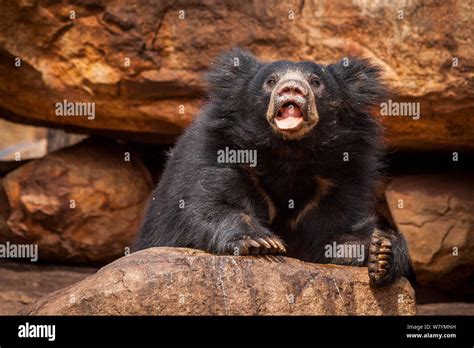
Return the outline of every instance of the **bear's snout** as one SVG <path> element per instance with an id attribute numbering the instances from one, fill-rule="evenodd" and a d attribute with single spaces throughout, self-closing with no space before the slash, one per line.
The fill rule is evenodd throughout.
<path id="1" fill-rule="evenodd" d="M 309 88 L 308 87 L 303 81 L 294 79 L 289 79 L 291 80 L 285 80 L 280 83 L 277 89 L 277 94 L 278 96 L 289 95 L 298 95 L 304 97 L 308 95 Z"/>
<path id="2" fill-rule="evenodd" d="M 304 76 L 299 72 L 292 71 L 285 74 L 274 88 L 271 94 L 270 101 L 267 113 L 267 120 L 275 131 L 286 139 L 299 139 L 308 134 L 311 129 L 315 126 L 319 119 L 316 107 L 315 98 L 314 94 Z"/>

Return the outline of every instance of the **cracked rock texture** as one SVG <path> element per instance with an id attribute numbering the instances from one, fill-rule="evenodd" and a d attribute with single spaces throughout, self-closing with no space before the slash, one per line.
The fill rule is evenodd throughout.
<path id="1" fill-rule="evenodd" d="M 406 238 L 418 282 L 424 285 L 434 284 L 444 290 L 450 290 L 474 294 L 474 285 L 472 281 L 474 274 L 474 225 L 474 184 L 472 178 L 472 173 L 462 174 L 424 175 L 400 177 L 392 181 L 387 187 L 386 196 L 393 218 L 398 228 Z"/>
<path id="2" fill-rule="evenodd" d="M 313 264 L 289 258 L 281 258 L 279 262 L 258 257 L 214 256 L 198 250 L 179 248 L 152 248 L 126 256 L 108 265 L 79 283 L 45 296 L 29 308 L 26 312 L 35 315 L 206 315 L 414 315 L 416 310 L 414 292 L 408 281 L 403 278 L 387 288 L 370 288 L 366 268 Z"/>
<path id="3" fill-rule="evenodd" d="M 474 45 L 472 41 L 472 3 L 468 1 L 352 1 L 340 0 L 286 1 L 264 2 L 256 0 L 241 2 L 212 0 L 200 2 L 168 0 L 147 2 L 132 0 L 45 1 L 18 0 L 0 2 L 0 116 L 21 122 L 109 134 L 113 132 L 142 140 L 169 142 L 188 125 L 200 105 L 204 91 L 202 73 L 221 51 L 235 45 L 247 47 L 264 60 L 282 59 L 311 60 L 326 63 L 351 55 L 369 57 L 384 68 L 387 81 L 394 91 L 394 97 L 403 101 L 420 102 L 421 118 L 413 121 L 410 117 L 383 117 L 382 121 L 388 128 L 387 138 L 393 146 L 405 149 L 472 149 L 474 98 Z M 53 106 L 64 99 L 75 102 L 94 101 L 96 105 L 96 118 L 90 121 L 85 117 L 57 117 Z M 15 67 L 15 58 L 21 59 L 21 67 Z"/>
<path id="4" fill-rule="evenodd" d="M 9 207 L 2 215 L 8 214 L 6 222 L 8 228 L 0 229 L 0 242 L 5 241 L 38 245 L 39 261 L 51 261 L 85 263 L 106 263 L 124 255 L 125 248 L 130 245 L 142 216 L 144 205 L 152 188 L 152 181 L 149 173 L 135 153 L 130 152 L 130 161 L 126 161 L 128 150 L 116 143 L 103 141 L 85 141 L 77 145 L 54 152 L 40 159 L 27 163 L 8 174 L 2 181 Z"/>

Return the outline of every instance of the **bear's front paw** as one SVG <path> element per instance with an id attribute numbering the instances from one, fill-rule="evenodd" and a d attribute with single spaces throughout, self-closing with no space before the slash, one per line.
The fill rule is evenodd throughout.
<path id="1" fill-rule="evenodd" d="M 286 253 L 286 249 L 281 239 L 273 235 L 272 236 L 258 237 L 251 237 L 246 235 L 233 242 L 229 242 L 226 249 L 231 253 L 235 255 L 255 255 L 274 254 L 274 255 Z"/>
<path id="2" fill-rule="evenodd" d="M 389 283 L 392 279 L 391 273 L 392 265 L 392 244 L 388 237 L 384 236 L 382 232 L 376 230 L 371 237 L 369 248 L 368 263 L 368 272 L 371 284 L 378 286 Z"/>

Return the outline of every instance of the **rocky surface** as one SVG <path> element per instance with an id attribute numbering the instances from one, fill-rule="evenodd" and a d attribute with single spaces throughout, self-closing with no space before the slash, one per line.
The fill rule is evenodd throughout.
<path id="1" fill-rule="evenodd" d="M 473 294 L 474 290 L 472 279 L 474 272 L 474 221 L 473 213 L 474 209 L 474 184 L 472 180 L 472 173 L 464 174 L 422 175 L 400 177 L 390 183 L 386 191 L 387 200 L 394 220 L 398 228 L 406 238 L 418 282 L 423 285 L 435 285 L 444 290 L 452 290 L 458 292 Z"/>
<path id="2" fill-rule="evenodd" d="M 215 256 L 197 250 L 177 248 L 152 248 L 126 256 L 108 265 L 79 283 L 46 296 L 33 305 L 27 313 L 37 315 L 136 315 L 140 314 L 155 315 L 411 315 L 415 314 L 414 292 L 407 279 L 401 279 L 391 286 L 383 288 L 370 288 L 366 268 L 312 264 L 289 258 L 271 261 L 258 257 Z"/>
<path id="3" fill-rule="evenodd" d="M 64 266 L 38 265 L 23 263 L 17 263 L 2 261 L 0 265 L 0 315 L 13 315 L 25 309 L 34 302 L 45 295 L 62 288 L 69 286 L 82 280 L 97 270 L 93 268 Z"/>
<path id="4" fill-rule="evenodd" d="M 8 171 L 8 165 L 18 161 L 20 166 L 21 161 L 43 157 L 48 153 L 64 147 L 76 144 L 85 139 L 88 136 L 67 133 L 59 129 L 49 129 L 10 122 L 0 118 L 0 133 L 3 135 L 0 138 L 0 173 L 4 171 Z"/>
<path id="5" fill-rule="evenodd" d="M 9 204 L 10 212 L 7 220 L 8 230 L 2 232 L 0 239 L 17 243 L 38 244 L 39 260 L 85 263 L 106 263 L 124 255 L 132 240 L 141 218 L 146 200 L 152 188 L 150 175 L 136 154 L 117 143 L 94 141 L 90 140 L 50 154 L 41 159 L 30 162 L 9 173 L 3 180 L 3 185 Z"/>
<path id="6" fill-rule="evenodd" d="M 411 1 L 402 3 L 383 1 L 290 1 L 269 3 L 256 0 L 239 3 L 213 0 L 202 2 L 172 1 L 147 2 L 118 0 L 65 1 L 45 2 L 19 0 L 0 3 L 0 116 L 22 122 L 106 133 L 116 132 L 144 140 L 168 142 L 188 124 L 199 107 L 204 90 L 202 74 L 212 60 L 223 50 L 235 45 L 247 47 L 265 60 L 286 58 L 296 60 L 310 59 L 325 63 L 350 55 L 359 55 L 371 58 L 385 68 L 387 80 L 399 100 L 420 102 L 421 117 L 418 121 L 408 117 L 383 117 L 383 121 L 389 129 L 388 138 L 393 146 L 406 149 L 473 149 L 471 116 L 474 110 L 474 80 L 473 76 L 474 56 L 471 28 L 472 4 L 468 1 Z M 93 121 L 83 117 L 57 117 L 54 105 L 64 100 L 75 102 L 95 102 L 96 115 Z M 156 132 L 161 136 L 150 136 Z"/>
<path id="7" fill-rule="evenodd" d="M 0 243 L 4 241 L 2 237 L 1 236 L 5 236 L 8 235 L 9 231 L 8 227 L 6 222 L 10 214 L 10 209 L 7 197 L 3 188 L 3 180 L 4 179 L 0 178 Z"/>
<path id="8" fill-rule="evenodd" d="M 449 303 L 434 303 L 419 305 L 417 307 L 417 315 L 461 315 L 470 316 L 474 315 L 474 303 L 466 303 L 453 302 Z"/>
<path id="9" fill-rule="evenodd" d="M 10 122 L 4 120 L 0 120 L 0 132 L 2 135 L 0 138 L 0 161 L 18 161 L 41 157 L 45 155 L 47 151 L 47 130 L 43 128 L 23 125 Z"/>

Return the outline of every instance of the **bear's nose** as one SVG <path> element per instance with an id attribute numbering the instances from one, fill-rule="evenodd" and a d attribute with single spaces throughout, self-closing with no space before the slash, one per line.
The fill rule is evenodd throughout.
<path id="1" fill-rule="evenodd" d="M 305 97 L 308 95 L 308 90 L 306 86 L 300 81 L 296 80 L 285 80 L 279 88 L 277 92 L 278 95 L 288 94 L 292 94 L 299 95 Z"/>

